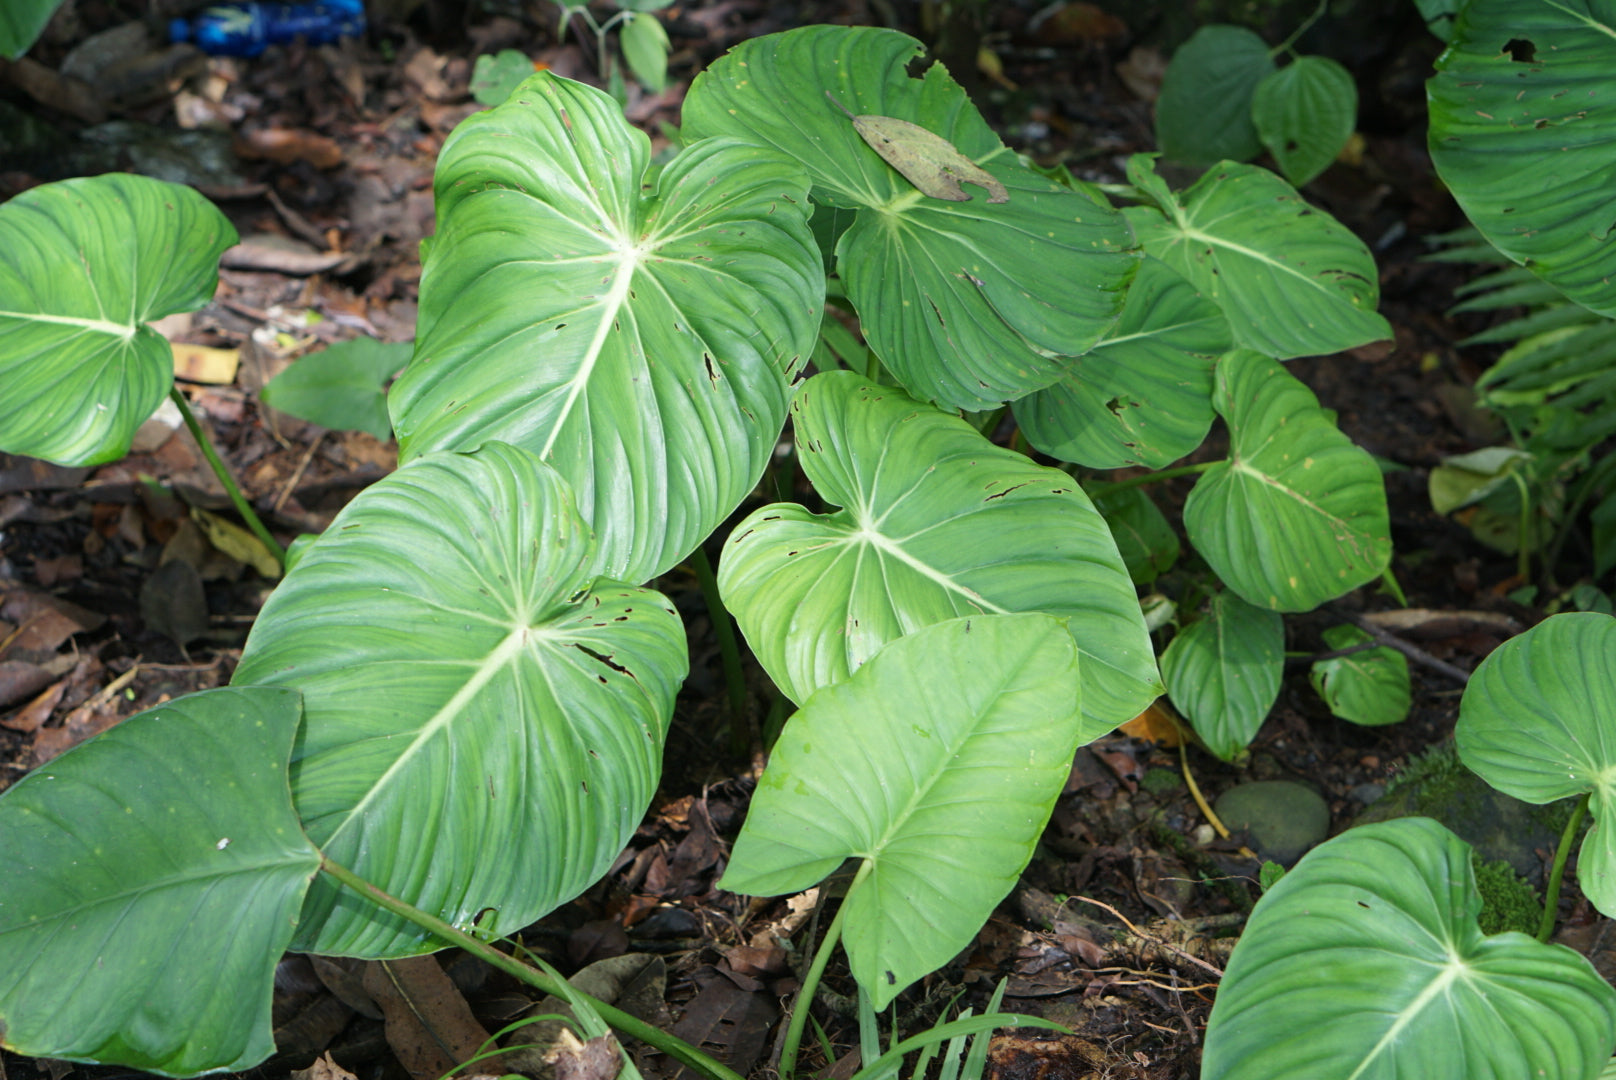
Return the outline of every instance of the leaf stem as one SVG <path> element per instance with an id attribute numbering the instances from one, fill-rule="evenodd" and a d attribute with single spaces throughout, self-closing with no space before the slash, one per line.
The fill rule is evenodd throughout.
<path id="1" fill-rule="evenodd" d="M 1552 935 L 1556 919 L 1563 874 L 1571 846 L 1587 813 L 1591 793 L 1585 791 L 1579 798 L 1559 842 L 1545 890 L 1543 915 L 1537 935 L 1537 941 L 1547 943 Z"/>
<path id="2" fill-rule="evenodd" d="M 1270 58 L 1276 57 L 1290 50 L 1296 41 L 1320 19 L 1326 12 L 1329 0 L 1319 0 L 1319 4 L 1313 13 L 1288 37 L 1278 46 L 1270 50 L 1269 54 Z"/>
<path id="3" fill-rule="evenodd" d="M 795 1071 L 796 1059 L 805 1025 L 821 978 L 841 934 L 841 926 L 848 902 L 854 891 L 868 875 L 873 864 L 866 859 L 860 866 L 818 948 L 797 994 L 788 1028 L 782 1044 L 778 1071 L 782 1080 L 792 1080 Z"/>
<path id="4" fill-rule="evenodd" d="M 608 1024 L 627 1035 L 642 1041 L 713 1080 L 744 1080 L 740 1075 L 682 1040 L 572 987 L 563 987 L 559 981 L 502 952 L 436 917 L 394 897 L 322 854 L 320 868 L 343 885 L 378 906 L 432 933 L 444 942 L 458 947 L 527 984 L 557 997 L 574 996 L 584 998 Z"/>
<path id="5" fill-rule="evenodd" d="M 211 443 L 184 395 L 177 387 L 171 385 L 169 393 L 171 399 L 177 406 L 187 428 L 201 449 L 205 458 L 249 528 L 265 546 L 284 570 L 286 563 L 286 551 L 274 538 L 248 502 L 237 483 Z"/>
<path id="6" fill-rule="evenodd" d="M 1085 490 L 1091 499 L 1117 491 L 1159 482 L 1183 476 L 1203 473 L 1224 462 L 1217 460 L 1156 471 L 1115 481 L 1086 485 Z"/>
<path id="7" fill-rule="evenodd" d="M 712 565 L 704 549 L 699 546 L 690 555 L 690 562 L 698 580 L 720 651 L 730 706 L 730 751 L 737 758 L 744 756 L 749 748 L 745 724 L 746 698 L 745 679 L 733 620 L 722 599 Z"/>

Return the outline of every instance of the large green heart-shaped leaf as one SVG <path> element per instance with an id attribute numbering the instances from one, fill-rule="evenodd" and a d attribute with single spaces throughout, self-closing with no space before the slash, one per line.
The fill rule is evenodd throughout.
<path id="1" fill-rule="evenodd" d="M 159 405 L 173 383 L 172 349 L 166 339 L 145 324 L 166 315 L 200 308 L 214 296 L 219 255 L 237 239 L 234 228 L 212 204 L 190 188 L 125 173 L 41 185 L 0 205 L 0 425 L 0 450 L 75 465 L 100 464 L 126 455 L 135 431 Z"/>
<path id="2" fill-rule="evenodd" d="M 1079 661 L 1069 633 L 1054 617 L 1025 614 L 951 619 L 892 642 L 844 682 L 818 690 L 784 728 L 760 781 L 721 887 L 755 896 L 791 893 L 813 886 L 850 857 L 865 861 L 839 915 L 852 973 L 880 1010 L 913 981 L 943 965 L 968 944 L 1023 871 L 1070 769 L 1081 736 Z"/>
<path id="3" fill-rule="evenodd" d="M 1308 205 L 1288 183 L 1260 167 L 1223 162 L 1176 198 L 1154 170 L 1148 155 L 1135 155 L 1128 163 L 1129 179 L 1160 207 L 1132 207 L 1126 213 L 1146 253 L 1165 262 L 1224 310 L 1238 344 L 1280 359 L 1336 352 L 1392 336 L 1390 326 L 1377 312 L 1378 274 L 1370 251 L 1355 235 L 1326 213 Z"/>
<path id="4" fill-rule="evenodd" d="M 537 452 L 572 484 L 581 510 L 600 540 L 600 572 L 623 581 L 644 581 L 668 569 L 716 528 L 758 481 L 784 422 L 789 381 L 810 353 L 821 317 L 824 278 L 806 219 L 806 178 L 791 159 L 728 139 L 690 145 L 660 173 L 653 197 L 641 194 L 650 157 L 648 137 L 627 125 L 616 102 L 600 91 L 541 72 L 522 85 L 504 105 L 458 126 L 439 158 L 436 181 L 439 230 L 424 264 L 419 333 L 414 360 L 388 395 L 404 461 L 434 449 L 474 449 L 489 439 L 506 441 Z"/>
<path id="5" fill-rule="evenodd" d="M 1220 593 L 1213 597 L 1207 614 L 1174 637 L 1161 657 L 1161 669 L 1172 703 L 1185 715 L 1210 752 L 1228 762 L 1248 746 L 1277 700 L 1284 670 L 1284 626 L 1280 614 L 1250 605 L 1232 593 Z"/>
<path id="6" fill-rule="evenodd" d="M 940 64 L 915 79 L 906 69 L 924 51 L 920 42 L 893 30 L 816 26 L 755 39 L 734 49 L 697 78 L 684 103 L 684 131 L 688 136 L 735 135 L 791 154 L 811 180 L 816 201 L 859 211 L 837 246 L 837 266 L 871 348 L 914 397 L 968 410 L 986 409 L 1051 384 L 1065 372 L 1065 362 L 1052 354 L 1080 355 L 1096 344 L 1114 323 L 1136 261 L 1127 227 L 1115 210 L 1020 166 Z M 967 203 L 926 197 L 866 143 L 827 92 L 854 113 L 909 121 L 941 137 L 1003 184 L 1009 200 L 992 205 L 981 191 Z"/>
<path id="7" fill-rule="evenodd" d="M 1174 54 L 1164 73 L 1156 109 L 1156 135 L 1164 156 L 1189 166 L 1209 166 L 1225 159 L 1248 161 L 1263 149 L 1252 116 L 1253 97 L 1259 84 L 1276 69 L 1273 58 L 1263 39 L 1247 27 L 1217 24 L 1200 27 Z"/>
<path id="8" fill-rule="evenodd" d="M 1578 879 L 1589 900 L 1606 915 L 1616 914 L 1616 746 L 1616 619 L 1595 612 L 1555 615 L 1492 651 L 1475 670 L 1463 696 L 1455 738 L 1462 762 L 1498 790 L 1538 805 L 1588 792 L 1595 823 L 1584 839 L 1578 862 Z"/>
<path id="9" fill-rule="evenodd" d="M 1183 277 L 1155 259 L 1146 259 L 1128 295 L 1119 325 L 1097 348 L 1070 362 L 1069 372 L 1060 381 L 1013 404 L 1017 422 L 1033 447 L 1059 459 L 1101 469 L 1141 465 L 1158 469 L 1194 450 L 1205 438 L 1214 416 L 1211 405 L 1212 369 L 1217 356 L 1233 347 L 1228 322 L 1217 305 L 1201 296 Z"/>
<path id="10" fill-rule="evenodd" d="M 1309 672 L 1310 682 L 1336 716 L 1360 725 L 1375 726 L 1398 723 L 1407 716 L 1411 703 L 1411 687 L 1407 657 L 1391 647 L 1381 646 L 1344 656 L 1315 661 Z M 1322 635 L 1326 647 L 1332 650 L 1343 650 L 1372 643 L 1373 636 L 1356 626 L 1340 625 L 1325 630 Z"/>
<path id="11" fill-rule="evenodd" d="M 1429 144 L 1433 163 L 1471 221 L 1505 255 L 1526 266 L 1579 303 L 1608 316 L 1616 316 L 1616 79 L 1616 6 L 1608 0 L 1473 0 L 1463 5 L 1448 48 L 1437 61 L 1438 72 L 1428 83 L 1430 122 Z"/>
<path id="12" fill-rule="evenodd" d="M 1609 1057 L 1616 1038 L 1616 991 L 1578 954 L 1562 946 L 1542 944 L 1517 931 L 1485 938 L 1475 920 L 1481 908 L 1468 846 L 1429 818 L 1408 818 L 1355 828 L 1311 851 L 1259 901 L 1230 960 L 1208 1023 L 1202 1076 L 1209 1080 L 1272 1080 L 1277 1077 L 1342 1080 L 1475 1080 L 1481 1077 L 1541 1077 L 1547 1080 L 1592 1080 Z"/>
<path id="13" fill-rule="evenodd" d="M 1085 659 L 1083 737 L 1090 740 L 1138 714 L 1161 690 L 1137 595 L 1105 522 L 1069 476 L 992 445 L 965 421 L 913 400 L 895 388 L 870 386 L 851 371 L 818 374 L 799 388 L 792 408 L 801 465 L 822 499 L 845 509 L 818 516 L 795 504 L 767 505 L 738 524 L 726 545 L 719 571 L 720 589 L 760 662 L 783 693 L 800 703 L 821 686 L 842 681 L 889 641 L 936 622 L 968 614 L 1040 611 L 1065 617 Z"/>
<path id="14" fill-rule="evenodd" d="M 1230 431 L 1230 458 L 1203 474 L 1184 505 L 1184 523 L 1191 542 L 1230 588 L 1252 604 L 1282 612 L 1306 611 L 1380 576 L 1390 559 L 1389 519 L 1382 475 L 1373 458 L 1343 435 L 1306 386 L 1268 357 L 1237 350 L 1217 364 L 1214 404 Z"/>
<path id="15" fill-rule="evenodd" d="M 1252 101 L 1252 117 L 1262 140 L 1290 182 L 1300 188 L 1324 171 L 1335 159 L 1355 129 L 1358 103 L 1356 85 L 1350 72 L 1335 60 L 1317 56 L 1300 56 L 1284 68 L 1265 77 L 1258 85 Z"/>
<path id="16" fill-rule="evenodd" d="M 321 859 L 299 826 L 288 789 L 287 766 L 300 713 L 298 695 L 289 689 L 222 688 L 191 695 L 136 715 L 29 774 L 0 796 L 0 992 L 0 1045 L 26 1055 L 115 1063 L 172 1076 L 250 1068 L 274 1052 L 270 1011 L 275 966 L 292 937 L 298 910 Z"/>
<path id="17" fill-rule="evenodd" d="M 593 543 L 562 478 L 528 450 L 492 442 L 473 455 L 442 453 L 419 459 L 363 492 L 303 554 L 257 618 L 234 681 L 295 686 L 305 694 L 305 726 L 292 763 L 293 795 L 309 834 L 333 858 L 394 895 L 464 928 L 489 907 L 503 927 L 524 926 L 596 881 L 636 828 L 656 786 L 668 716 L 688 664 L 682 625 L 666 598 L 649 590 L 592 581 Z M 395 956 L 429 951 L 440 944 L 419 930 L 321 881 L 311 892 L 296 945 L 302 950 L 344 955 Z"/>

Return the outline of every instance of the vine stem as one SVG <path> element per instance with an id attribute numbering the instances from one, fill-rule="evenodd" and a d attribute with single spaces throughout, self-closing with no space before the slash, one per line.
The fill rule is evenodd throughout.
<path id="1" fill-rule="evenodd" d="M 1159 482 L 1178 477 L 1203 473 L 1224 462 L 1218 460 L 1152 472 L 1115 481 L 1088 485 L 1084 491 L 1093 499 L 1112 492 Z"/>
<path id="2" fill-rule="evenodd" d="M 1277 57 L 1290 50 L 1297 40 L 1319 20 L 1326 12 L 1329 0 L 1319 0 L 1319 4 L 1313 13 L 1281 44 L 1270 50 L 1269 54 L 1270 58 Z"/>
<path id="3" fill-rule="evenodd" d="M 378 906 L 422 928 L 531 986 L 558 997 L 568 994 L 586 999 L 603 1020 L 621 1032 L 648 1044 L 713 1080 L 744 1080 L 740 1075 L 682 1040 L 606 1003 L 570 987 L 563 988 L 559 981 L 430 914 L 394 897 L 322 854 L 320 869 L 346 887 Z"/>
<path id="4" fill-rule="evenodd" d="M 201 449 L 209 465 L 251 531 L 265 546 L 284 570 L 286 563 L 286 550 L 276 541 L 248 502 L 234 478 L 210 441 L 184 395 L 177 387 L 171 385 L 169 394 L 178 409 L 187 428 Z"/>
<path id="5" fill-rule="evenodd" d="M 733 620 L 722 599 L 713 568 L 703 548 L 699 546 L 691 553 L 690 562 L 694 570 L 708 610 L 709 618 L 717 639 L 730 703 L 730 750 L 736 757 L 743 757 L 748 748 L 744 724 L 746 700 L 745 679 Z"/>
<path id="6" fill-rule="evenodd" d="M 1587 813 L 1591 793 L 1584 792 L 1579 798 L 1559 842 L 1545 890 L 1543 915 L 1537 936 L 1538 941 L 1547 943 L 1552 935 L 1555 923 L 1563 874 L 1571 846 Z"/>
<path id="7" fill-rule="evenodd" d="M 854 891 L 868 875 L 873 864 L 866 859 L 860 866 L 818 948 L 798 992 L 786 1034 L 782 1044 L 778 1071 L 782 1080 L 792 1080 L 800 1043 L 818 986 L 828 962 L 841 935 L 841 926 L 848 902 Z"/>

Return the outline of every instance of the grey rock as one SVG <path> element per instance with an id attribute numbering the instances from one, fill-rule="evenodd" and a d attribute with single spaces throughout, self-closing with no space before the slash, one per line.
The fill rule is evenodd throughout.
<path id="1" fill-rule="evenodd" d="M 1215 811 L 1230 829 L 1247 831 L 1260 857 L 1289 866 L 1328 835 L 1330 820 L 1329 806 L 1315 790 L 1293 781 L 1269 780 L 1240 785 L 1223 793 L 1216 802 Z"/>

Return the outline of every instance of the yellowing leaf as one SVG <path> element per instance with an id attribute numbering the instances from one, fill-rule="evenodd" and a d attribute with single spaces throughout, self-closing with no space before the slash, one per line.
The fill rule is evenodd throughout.
<path id="1" fill-rule="evenodd" d="M 826 95 L 851 118 L 855 129 L 868 145 L 926 196 L 947 201 L 969 201 L 971 197 L 963 190 L 962 183 L 970 183 L 989 191 L 988 203 L 1008 203 L 1009 197 L 1004 184 L 977 165 L 946 140 L 930 131 L 906 120 L 869 114 L 855 115 L 826 90 Z"/>
<path id="2" fill-rule="evenodd" d="M 252 567 L 262 576 L 269 579 L 278 579 L 282 572 L 280 564 L 259 539 L 246 529 L 208 511 L 192 508 L 190 512 L 193 519 L 206 535 L 213 547 L 226 555 Z"/>
<path id="3" fill-rule="evenodd" d="M 233 384 L 239 363 L 239 350 L 232 348 L 212 348 L 193 344 L 171 343 L 174 359 L 174 373 L 177 378 L 191 382 L 218 385 L 228 385 Z"/>

